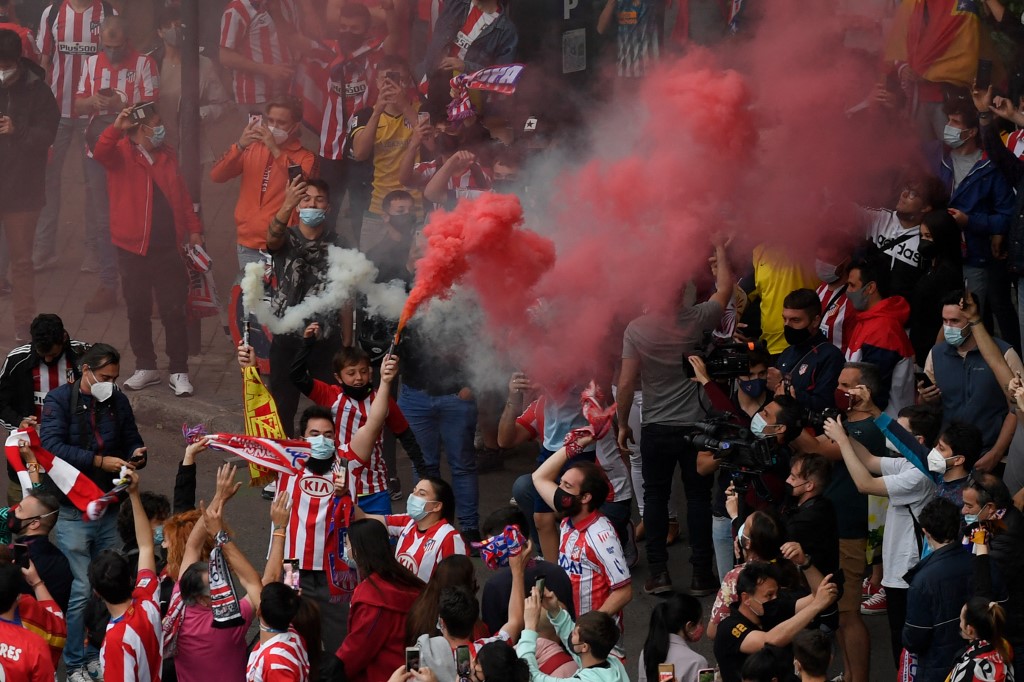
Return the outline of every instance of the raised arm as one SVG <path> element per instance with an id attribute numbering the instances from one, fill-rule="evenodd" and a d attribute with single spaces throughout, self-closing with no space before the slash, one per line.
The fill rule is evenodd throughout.
<path id="1" fill-rule="evenodd" d="M 811 603 L 806 607 L 796 612 L 793 617 L 783 622 L 766 632 L 758 631 L 751 632 L 743 641 L 741 645 L 741 652 L 748 654 L 755 653 L 767 645 L 784 647 L 789 645 L 792 640 L 799 632 L 807 627 L 819 614 L 823 612 L 835 601 L 838 596 L 837 586 L 831 582 L 833 576 L 829 575 L 820 584 Z"/>
<path id="2" fill-rule="evenodd" d="M 558 486 L 557 481 L 562 467 L 565 463 L 567 458 L 566 448 L 562 447 L 545 460 L 532 474 L 532 480 L 538 493 L 549 507 L 555 508 L 554 499 Z M 578 441 L 581 450 L 587 447 L 594 440 L 589 437 L 582 437 Z"/>
<path id="3" fill-rule="evenodd" d="M 138 557 L 138 570 L 156 571 L 156 565 L 154 549 L 153 533 L 144 509 L 139 491 L 139 473 L 133 470 L 128 470 L 127 475 L 130 482 L 128 489 L 129 497 L 131 501 L 136 538 L 139 552 Z"/>
<path id="4" fill-rule="evenodd" d="M 272 503 L 270 513 L 272 524 L 272 540 L 270 552 L 261 583 L 265 585 L 280 581 L 283 569 L 285 537 L 286 533 L 286 527 L 290 517 L 291 508 L 290 497 L 288 493 L 280 490 Z"/>
<path id="5" fill-rule="evenodd" d="M 286 188 L 285 197 L 281 207 L 274 216 L 268 228 L 267 239 L 267 251 L 274 252 L 281 249 L 285 242 L 289 222 L 293 213 L 305 194 L 306 190 L 306 183 L 302 176 L 297 176 L 291 180 Z"/>
<path id="6" fill-rule="evenodd" d="M 208 509 L 199 508 L 202 510 L 207 532 L 222 549 L 229 567 L 235 572 L 254 608 L 258 608 L 260 595 L 263 585 L 259 574 L 241 551 L 223 529 L 223 505 L 242 484 L 233 482 L 237 468 L 233 465 L 225 464 L 220 467 L 217 474 L 217 484 L 218 494 Z"/>
<path id="7" fill-rule="evenodd" d="M 843 426 L 835 419 L 830 419 L 825 422 L 825 434 L 835 442 L 839 447 L 848 470 L 859 492 L 888 498 L 888 493 L 883 480 L 875 477 L 869 467 L 876 468 L 879 474 L 881 467 L 877 457 L 869 453 L 860 446 L 860 452 L 855 447 L 860 443 L 852 443 Z"/>
<path id="8" fill-rule="evenodd" d="M 368 462 L 374 446 L 382 431 L 388 414 L 389 402 L 391 385 L 397 374 L 398 368 L 398 356 L 390 355 L 385 357 L 381 367 L 381 378 L 380 385 L 374 397 L 365 423 L 357 430 L 349 444 L 349 448 L 362 462 Z"/>
<path id="9" fill-rule="evenodd" d="M 735 283 L 727 252 L 728 240 L 724 234 L 716 233 L 712 235 L 712 242 L 715 248 L 715 254 L 712 261 L 712 265 L 716 278 L 716 291 L 709 300 L 717 302 L 724 311 L 733 297 Z"/>
<path id="10" fill-rule="evenodd" d="M 515 644 L 519 639 L 524 627 L 524 608 L 526 596 L 525 585 L 525 571 L 532 557 L 532 541 L 528 541 L 526 547 L 517 555 L 509 558 L 509 565 L 512 577 L 512 586 L 508 606 L 508 621 L 500 628 L 509 636 L 510 644 Z"/>

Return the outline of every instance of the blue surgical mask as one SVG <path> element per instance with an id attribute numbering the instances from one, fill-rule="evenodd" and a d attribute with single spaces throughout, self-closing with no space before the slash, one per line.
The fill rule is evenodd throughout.
<path id="1" fill-rule="evenodd" d="M 975 514 L 965 514 L 963 517 L 965 525 L 970 526 L 979 523 L 979 515 Z"/>
<path id="2" fill-rule="evenodd" d="M 428 513 L 425 507 L 427 501 L 419 497 L 414 494 L 410 494 L 407 500 L 407 514 L 415 521 L 421 521 Z"/>
<path id="3" fill-rule="evenodd" d="M 152 133 L 149 137 L 150 143 L 157 147 L 162 145 L 166 136 L 166 129 L 164 125 L 159 125 L 152 128 Z"/>
<path id="4" fill-rule="evenodd" d="M 323 435 L 317 435 L 309 438 L 308 441 L 311 447 L 311 454 L 313 458 L 320 460 L 328 460 L 334 457 L 336 453 L 333 439 Z"/>
<path id="5" fill-rule="evenodd" d="M 961 138 L 961 133 L 964 131 L 948 124 L 944 126 L 943 135 L 943 142 L 952 149 L 960 148 L 967 140 Z"/>
<path id="6" fill-rule="evenodd" d="M 951 346 L 958 347 L 964 343 L 970 335 L 969 328 L 961 328 L 948 325 L 943 325 L 943 333 L 945 341 Z"/>
<path id="7" fill-rule="evenodd" d="M 327 212 L 325 209 L 313 208 L 300 208 L 298 212 L 300 220 L 309 227 L 317 227 L 325 220 Z"/>
<path id="8" fill-rule="evenodd" d="M 753 417 L 751 421 L 750 428 L 751 433 L 756 437 L 761 438 L 766 438 L 771 435 L 763 432 L 768 425 L 766 421 L 758 411 Z"/>
<path id="9" fill-rule="evenodd" d="M 160 547 L 164 540 L 164 528 L 162 524 L 154 529 L 153 537 L 154 545 Z"/>
<path id="10" fill-rule="evenodd" d="M 767 385 L 767 379 L 753 379 L 751 380 L 739 380 L 738 384 L 741 391 L 752 398 L 759 398 L 765 392 Z"/>
<path id="11" fill-rule="evenodd" d="M 928 542 L 926 538 L 923 542 L 923 546 L 920 557 L 922 561 L 923 560 L 934 552 L 929 542 Z"/>

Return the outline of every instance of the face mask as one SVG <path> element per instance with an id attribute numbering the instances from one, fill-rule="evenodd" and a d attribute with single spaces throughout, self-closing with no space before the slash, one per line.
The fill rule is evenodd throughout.
<path id="1" fill-rule="evenodd" d="M 937 251 L 934 241 L 921 239 L 918 248 L 918 252 L 922 260 L 926 261 L 930 261 L 936 257 Z"/>
<path id="2" fill-rule="evenodd" d="M 582 511 L 582 503 L 579 497 L 571 494 L 558 487 L 554 495 L 555 513 L 564 518 L 574 517 Z"/>
<path id="3" fill-rule="evenodd" d="M 802 344 L 810 339 L 812 335 L 812 331 L 809 326 L 801 329 L 793 328 L 787 325 L 783 329 L 785 339 L 790 346 L 797 346 Z"/>
<path id="4" fill-rule="evenodd" d="M 962 345 L 970 336 L 969 327 L 963 329 L 947 325 L 943 325 L 943 333 L 945 341 L 951 346 L 958 347 Z"/>
<path id="5" fill-rule="evenodd" d="M 446 133 L 442 133 L 437 136 L 437 144 L 440 150 L 443 154 L 450 155 L 459 149 L 459 140 L 457 136 L 450 135 Z"/>
<path id="6" fill-rule="evenodd" d="M 963 519 L 966 526 L 972 526 L 979 523 L 980 519 L 978 514 L 964 514 Z"/>
<path id="7" fill-rule="evenodd" d="M 766 623 L 770 623 L 773 625 L 779 621 L 779 610 L 780 604 L 777 599 L 773 599 L 762 604 L 762 612 L 761 617 Z"/>
<path id="8" fill-rule="evenodd" d="M 585 652 L 579 650 L 587 644 L 583 642 L 574 642 L 570 641 L 570 645 L 573 653 L 578 656 L 582 656 Z"/>
<path id="9" fill-rule="evenodd" d="M 855 291 L 847 289 L 846 296 L 856 310 L 861 311 L 867 310 L 869 306 L 869 302 L 868 295 L 863 287 Z"/>
<path id="10" fill-rule="evenodd" d="M 159 34 L 164 43 L 171 47 L 178 47 L 180 40 L 180 29 L 175 27 L 173 27 L 159 30 Z"/>
<path id="11" fill-rule="evenodd" d="M 927 462 L 929 470 L 933 473 L 940 474 L 944 474 L 948 468 L 947 463 L 953 457 L 945 458 L 937 449 L 933 448 L 927 455 Z"/>
<path id="12" fill-rule="evenodd" d="M 515 195 L 519 193 L 521 187 L 518 181 L 514 180 L 493 180 L 491 187 L 493 192 L 500 194 L 511 194 Z"/>
<path id="13" fill-rule="evenodd" d="M 401 231 L 409 231 L 415 226 L 417 219 L 415 213 L 410 212 L 405 214 L 389 215 L 388 221 L 391 226 Z"/>
<path id="14" fill-rule="evenodd" d="M 758 438 L 766 438 L 771 437 L 772 434 L 765 434 L 765 428 L 769 425 L 759 412 L 752 417 L 750 426 L 750 430 L 753 435 Z"/>
<path id="15" fill-rule="evenodd" d="M 966 141 L 966 139 L 961 139 L 962 130 L 948 124 L 944 126 L 943 135 L 943 142 L 952 149 L 960 148 Z"/>
<path id="16" fill-rule="evenodd" d="M 112 63 L 118 63 L 127 55 L 127 49 L 123 47 L 117 48 L 104 48 L 104 52 L 108 59 Z"/>
<path id="17" fill-rule="evenodd" d="M 341 386 L 343 393 L 348 397 L 360 401 L 364 400 L 369 396 L 373 389 L 372 384 L 368 383 L 358 387 L 349 385 L 342 383 Z"/>
<path id="18" fill-rule="evenodd" d="M 350 550 L 348 545 L 343 545 L 343 552 L 342 557 L 348 567 L 354 570 L 358 568 L 355 560 L 351 554 Z"/>
<path id="19" fill-rule="evenodd" d="M 410 494 L 407 500 L 407 514 L 415 521 L 421 521 L 428 513 L 425 506 L 428 502 L 414 494 Z"/>
<path id="20" fill-rule="evenodd" d="M 17 517 L 12 509 L 8 517 L 7 525 L 13 537 L 20 534 L 24 525 L 24 520 Z"/>
<path id="21" fill-rule="evenodd" d="M 0 70 L 0 83 L 6 83 L 12 80 L 17 72 L 17 66 L 9 69 L 4 70 Z"/>
<path id="22" fill-rule="evenodd" d="M 327 211 L 324 209 L 312 208 L 300 208 L 298 212 L 300 220 L 309 227 L 317 227 L 325 220 Z"/>
<path id="23" fill-rule="evenodd" d="M 338 36 L 337 40 L 340 47 L 346 52 L 351 52 L 362 46 L 365 39 L 365 33 L 341 32 Z"/>
<path id="24" fill-rule="evenodd" d="M 816 259 L 815 262 L 815 270 L 818 277 L 823 283 L 830 284 L 836 282 L 839 278 L 838 272 L 839 266 L 830 264 L 826 262 Z"/>
<path id="25" fill-rule="evenodd" d="M 690 632 L 686 634 L 686 638 L 691 642 L 697 642 L 701 640 L 705 632 L 705 628 L 702 622 L 696 625 Z"/>
<path id="26" fill-rule="evenodd" d="M 164 528 L 162 524 L 154 528 L 153 539 L 154 545 L 158 547 L 161 546 L 164 541 Z"/>
<path id="27" fill-rule="evenodd" d="M 752 398 L 758 398 L 765 392 L 767 385 L 767 379 L 753 379 L 751 380 L 739 380 L 738 384 L 741 391 Z"/>
<path id="28" fill-rule="evenodd" d="M 112 397 L 114 390 L 114 383 L 108 381 L 102 382 L 98 381 L 94 373 L 90 370 L 94 382 L 90 387 L 91 395 L 99 402 L 105 402 Z"/>
<path id="29" fill-rule="evenodd" d="M 283 144 L 289 137 L 289 133 L 282 129 L 273 126 L 269 126 L 269 129 L 273 137 L 275 143 L 279 145 Z"/>
<path id="30" fill-rule="evenodd" d="M 311 456 L 316 459 L 321 460 L 327 460 L 331 459 L 335 456 L 336 452 L 333 440 L 323 435 L 317 435 L 309 438 L 308 440 L 311 446 Z"/>
<path id="31" fill-rule="evenodd" d="M 841 412 L 845 413 L 849 411 L 851 407 L 851 399 L 849 395 L 845 390 L 837 388 L 834 393 L 834 401 L 837 409 Z"/>
<path id="32" fill-rule="evenodd" d="M 923 560 L 932 554 L 934 551 L 931 546 L 929 541 L 925 538 L 923 542 L 923 545 L 920 557 L 922 561 Z"/>
<path id="33" fill-rule="evenodd" d="M 152 133 L 148 139 L 154 147 L 158 147 L 162 145 L 166 136 L 166 129 L 164 125 L 159 125 L 152 128 Z"/>

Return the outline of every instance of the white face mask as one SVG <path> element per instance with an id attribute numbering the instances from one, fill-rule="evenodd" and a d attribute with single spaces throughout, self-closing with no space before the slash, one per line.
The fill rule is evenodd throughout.
<path id="1" fill-rule="evenodd" d="M 937 449 L 933 448 L 927 455 L 927 462 L 929 470 L 930 471 L 937 474 L 944 474 L 947 469 L 947 462 L 953 458 L 945 458 Z"/>
<path id="2" fill-rule="evenodd" d="M 111 398 L 113 394 L 115 386 L 113 382 L 107 381 L 98 381 L 94 373 L 90 368 L 90 373 L 92 374 L 93 382 L 90 387 L 90 393 L 99 402 L 105 402 Z"/>
<path id="3" fill-rule="evenodd" d="M 962 130 L 948 124 L 944 127 L 943 134 L 943 140 L 946 145 L 953 149 L 959 148 L 967 141 L 961 137 Z"/>
<path id="4" fill-rule="evenodd" d="M 269 129 L 273 137 L 276 144 L 280 145 L 284 143 L 289 137 L 289 133 L 283 129 L 272 126 L 269 126 Z"/>

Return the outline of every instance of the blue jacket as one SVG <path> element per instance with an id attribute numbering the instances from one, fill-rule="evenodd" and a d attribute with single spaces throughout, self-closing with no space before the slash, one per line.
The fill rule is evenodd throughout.
<path id="1" fill-rule="evenodd" d="M 933 363 L 935 383 L 942 392 L 943 422 L 945 426 L 954 420 L 974 424 L 982 433 L 984 451 L 988 451 L 996 442 L 1008 412 L 1008 406 L 1004 391 L 996 379 L 995 375 L 985 362 L 977 348 L 968 351 L 965 357 L 961 358 L 956 348 L 943 341 L 935 345 L 930 353 Z M 1000 339 L 994 339 L 1002 354 L 1006 353 L 1010 346 Z"/>
<path id="2" fill-rule="evenodd" d="M 515 58 L 518 41 L 518 36 L 516 28 L 509 17 L 507 6 L 502 6 L 499 16 L 481 32 L 468 48 L 465 59 L 465 72 L 470 73 L 489 66 L 512 63 Z M 446 0 L 435 24 L 431 40 L 428 46 L 422 68 L 427 77 L 435 71 L 462 29 L 471 8 L 471 0 Z"/>
<path id="3" fill-rule="evenodd" d="M 103 490 L 108 492 L 113 486 L 113 475 L 93 466 L 93 458 L 97 455 L 113 456 L 128 460 L 136 449 L 144 446 L 129 400 L 120 390 L 115 390 L 112 397 L 105 403 L 100 403 L 91 396 L 79 391 L 76 414 L 72 415 L 72 392 L 80 386 L 80 380 L 72 384 L 65 384 L 49 392 L 44 401 L 40 434 L 41 445 L 49 452 L 67 462 L 85 474 Z"/>
<path id="4" fill-rule="evenodd" d="M 991 123 L 980 127 L 981 146 L 1009 185 L 1016 188 L 1016 201 L 1011 214 L 1011 221 L 1005 246 L 1008 254 L 1007 266 L 1010 272 L 1019 276 L 1024 274 L 1024 162 L 1020 161 L 1005 145 L 1001 139 L 995 126 Z"/>
<path id="5" fill-rule="evenodd" d="M 940 142 L 933 142 L 928 155 L 934 174 L 940 178 L 951 193 L 949 206 L 959 210 L 968 215 L 968 222 L 963 231 L 966 245 L 965 265 L 982 266 L 991 261 L 990 237 L 994 235 L 1006 235 L 1009 230 L 1015 202 L 1013 188 L 987 154 L 978 161 L 956 189 L 952 189 L 954 176 L 949 150 Z"/>
<path id="6" fill-rule="evenodd" d="M 962 606 L 974 593 L 974 568 L 971 553 L 963 549 L 959 542 L 954 541 L 926 557 L 911 569 L 904 578 L 910 586 L 907 596 L 907 612 L 902 635 L 904 648 L 918 656 L 918 670 L 916 682 L 943 682 L 964 643 L 960 635 L 959 619 Z"/>

